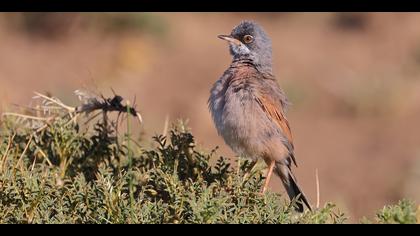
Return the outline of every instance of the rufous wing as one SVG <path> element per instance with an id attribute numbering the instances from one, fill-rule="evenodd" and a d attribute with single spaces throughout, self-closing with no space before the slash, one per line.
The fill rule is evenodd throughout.
<path id="1" fill-rule="evenodd" d="M 276 101 L 268 96 L 264 94 L 259 94 L 259 95 L 255 97 L 255 99 L 262 109 L 270 119 L 272 119 L 279 127 L 290 144 L 293 149 L 293 139 L 289 123 L 284 114 L 284 111 L 282 103 L 280 101 Z M 296 164 L 296 162 L 293 155 L 293 150 L 289 150 L 291 151 L 291 157 L 294 163 Z"/>

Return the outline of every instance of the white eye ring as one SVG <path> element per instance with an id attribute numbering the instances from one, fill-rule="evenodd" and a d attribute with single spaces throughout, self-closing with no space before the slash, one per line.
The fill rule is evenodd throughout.
<path id="1" fill-rule="evenodd" d="M 245 35 L 243 38 L 243 41 L 248 44 L 252 42 L 253 42 L 254 39 L 253 36 L 249 35 Z"/>

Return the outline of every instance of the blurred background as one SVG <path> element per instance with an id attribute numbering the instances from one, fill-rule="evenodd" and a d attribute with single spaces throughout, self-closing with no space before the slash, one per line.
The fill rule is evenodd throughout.
<path id="1" fill-rule="evenodd" d="M 234 156 L 217 134 L 207 108 L 207 101 L 212 84 L 219 78 L 231 61 L 227 45 L 215 36 L 227 33 L 242 20 L 249 19 L 260 23 L 272 39 L 276 76 L 292 103 L 288 115 L 295 141 L 296 155 L 299 167 L 295 172 L 307 195 L 315 203 L 316 199 L 315 169 L 319 170 L 321 204 L 331 200 L 355 220 L 362 216 L 372 217 L 377 209 L 405 197 L 420 202 L 420 14 L 416 13 L 165 13 L 1 13 L 0 21 L 0 111 L 11 109 L 12 104 L 29 105 L 34 91 L 51 93 L 69 104 L 77 105 L 78 101 L 73 93 L 75 89 L 86 88 L 111 96 L 111 88 L 132 102 L 134 95 L 144 119 L 144 127 L 135 127 L 145 140 L 150 141 L 150 137 L 163 132 L 166 116 L 172 123 L 179 118 L 186 119 L 201 148 L 207 151 L 219 146 L 218 155 Z M 270 186 L 276 191 L 284 191 L 276 178 Z"/>

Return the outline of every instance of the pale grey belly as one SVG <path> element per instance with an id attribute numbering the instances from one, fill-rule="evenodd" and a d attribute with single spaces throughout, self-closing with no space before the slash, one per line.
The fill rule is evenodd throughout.
<path id="1" fill-rule="evenodd" d="M 282 136 L 279 129 L 268 117 L 263 111 L 255 100 L 252 92 L 246 91 L 240 91 L 242 92 L 233 93 L 226 96 L 223 103 L 214 105 L 212 109 L 214 121 L 219 134 L 223 137 L 227 145 L 238 155 L 255 159 L 260 157 L 268 149 L 267 145 L 277 138 L 280 143 L 282 140 Z"/>

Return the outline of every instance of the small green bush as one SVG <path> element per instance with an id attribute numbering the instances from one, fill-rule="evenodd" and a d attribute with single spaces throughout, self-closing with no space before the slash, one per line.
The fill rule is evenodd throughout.
<path id="1" fill-rule="evenodd" d="M 344 223 L 346 218 L 331 202 L 313 212 L 295 213 L 293 204 L 285 202 L 279 195 L 271 192 L 264 194 L 259 193 L 263 180 L 263 169 L 255 167 L 251 169 L 249 160 L 241 161 L 239 169 L 231 167 L 229 160 L 222 157 L 216 158 L 216 150 L 206 153 L 197 150 L 195 140 L 191 133 L 179 128 L 173 128 L 168 136 L 154 136 L 155 147 L 146 150 L 138 145 L 128 136 L 119 138 L 112 126 L 98 122 L 92 131 L 80 132 L 77 124 L 64 119 L 58 119 L 37 134 L 30 129 L 14 128 L 4 121 L 0 142 L 0 223 Z M 416 223 L 413 203 L 402 201 L 397 206 L 385 208 L 378 213 L 377 221 L 381 223 Z M 218 161 L 211 165 L 210 159 Z"/>
<path id="2" fill-rule="evenodd" d="M 387 224 L 413 224 L 417 223 L 416 212 L 416 208 L 414 202 L 405 199 L 400 201 L 397 205 L 386 206 L 381 210 L 377 213 L 376 217 L 378 222 L 380 223 Z"/>

